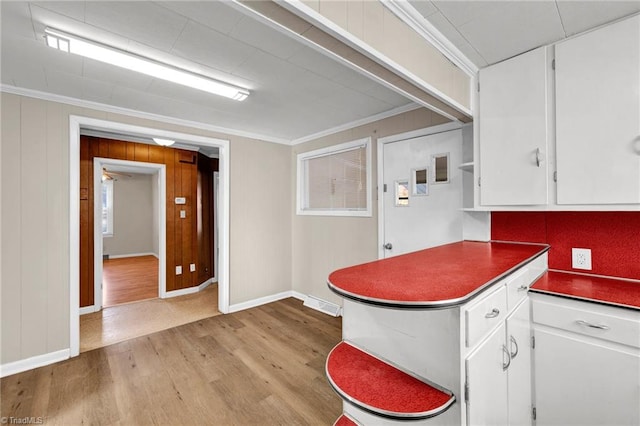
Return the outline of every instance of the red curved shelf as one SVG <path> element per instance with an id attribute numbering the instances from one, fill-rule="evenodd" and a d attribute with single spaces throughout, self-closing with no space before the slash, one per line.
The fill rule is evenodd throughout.
<path id="1" fill-rule="evenodd" d="M 416 378 L 405 373 L 346 342 L 341 342 L 332 350 L 327 359 L 326 368 L 326 373 L 330 383 L 337 393 L 344 399 L 358 407 L 369 412 L 385 417 L 404 420 L 429 418 L 440 414 L 447 410 L 455 401 L 455 396 L 450 392 L 444 392 Z"/>

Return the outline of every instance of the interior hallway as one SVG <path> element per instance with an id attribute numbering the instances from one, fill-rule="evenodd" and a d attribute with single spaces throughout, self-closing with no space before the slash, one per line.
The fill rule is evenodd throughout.
<path id="1" fill-rule="evenodd" d="M 109 307 L 97 312 L 80 316 L 80 353 L 91 350 L 192 322 L 221 314 L 218 310 L 218 285 L 214 283 L 198 293 L 164 299 L 159 298 Z"/>

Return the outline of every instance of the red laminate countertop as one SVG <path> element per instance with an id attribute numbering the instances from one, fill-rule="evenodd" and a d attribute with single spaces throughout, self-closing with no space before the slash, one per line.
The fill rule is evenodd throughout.
<path id="1" fill-rule="evenodd" d="M 640 282 L 636 282 L 612 278 L 608 278 L 555 271 L 548 271 L 539 278 L 530 289 L 533 292 L 549 294 L 583 300 L 636 309 L 640 309 Z"/>
<path id="2" fill-rule="evenodd" d="M 332 290 L 342 296 L 363 302 L 385 306 L 405 308 L 441 308 L 463 304 L 498 280 L 509 274 L 522 265 L 547 251 L 549 246 L 545 245 L 493 242 L 480 242 L 462 241 L 337 270 L 329 275 L 328 284 Z"/>

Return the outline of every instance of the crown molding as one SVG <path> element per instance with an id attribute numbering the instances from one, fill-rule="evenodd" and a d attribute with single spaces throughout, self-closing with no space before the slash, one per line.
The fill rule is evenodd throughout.
<path id="1" fill-rule="evenodd" d="M 474 77 L 477 73 L 479 68 L 470 60 L 433 25 L 424 17 L 406 0 L 381 0 L 383 4 L 399 18 L 442 53 L 442 54 L 470 77 Z"/>
<path id="2" fill-rule="evenodd" d="M 424 106 L 413 103 L 411 103 L 406 105 L 399 107 L 371 116 L 340 125 L 323 131 L 312 134 L 296 139 L 291 142 L 292 145 L 296 145 L 307 142 L 343 131 L 351 129 L 377 121 L 398 115 L 421 108 Z"/>
<path id="3" fill-rule="evenodd" d="M 236 136 L 244 137 L 278 144 L 291 145 L 290 140 L 249 132 L 188 120 L 156 114 L 90 101 L 14 86 L 3 84 L 0 87 L 0 92 L 7 93 L 66 104 L 84 108 L 89 108 L 100 111 L 130 116 L 142 119 L 147 119 L 172 124 Z"/>

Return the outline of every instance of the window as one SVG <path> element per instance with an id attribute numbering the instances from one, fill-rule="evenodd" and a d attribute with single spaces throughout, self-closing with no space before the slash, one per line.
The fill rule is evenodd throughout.
<path id="1" fill-rule="evenodd" d="M 437 184 L 442 183 L 449 183 L 449 153 L 440 154 L 432 155 L 433 182 L 433 183 Z"/>
<path id="2" fill-rule="evenodd" d="M 297 157 L 297 214 L 306 215 L 351 216 L 371 216 L 371 138 L 367 138 L 343 144 L 300 154 Z"/>
<path id="3" fill-rule="evenodd" d="M 102 193 L 101 197 L 102 201 L 102 232 L 103 236 L 113 236 L 113 180 L 106 180 L 102 182 Z"/>

